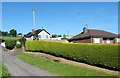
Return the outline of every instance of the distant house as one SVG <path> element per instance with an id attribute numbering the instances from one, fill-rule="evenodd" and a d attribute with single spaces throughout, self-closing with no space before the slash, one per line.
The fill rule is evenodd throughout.
<path id="1" fill-rule="evenodd" d="M 83 30 L 83 32 L 79 33 L 81 34 L 76 35 L 69 39 L 67 40 L 70 42 L 74 42 L 87 43 L 109 43 L 107 44 L 112 43 L 120 43 L 120 35 L 119 35 L 109 32 L 102 30 L 88 29 L 84 27 Z"/>
<path id="2" fill-rule="evenodd" d="M 46 40 L 50 39 L 50 33 L 49 33 L 44 29 L 39 29 L 37 30 L 36 31 L 37 36 L 38 34 L 38 39 L 41 40 Z M 34 33 L 30 32 L 27 34 L 23 36 L 28 40 L 33 40 L 33 34 Z"/>
<path id="3" fill-rule="evenodd" d="M 120 43 L 120 34 L 118 34 L 116 38 L 116 41 L 119 45 Z"/>

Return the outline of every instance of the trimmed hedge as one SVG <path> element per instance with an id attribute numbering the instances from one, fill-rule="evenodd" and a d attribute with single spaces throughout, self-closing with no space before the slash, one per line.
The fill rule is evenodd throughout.
<path id="1" fill-rule="evenodd" d="M 36 40 L 32 41 L 33 40 L 29 41 L 26 41 L 26 50 L 31 51 L 40 51 L 44 52 L 58 56 L 63 57 L 69 59 L 75 60 L 80 62 L 84 62 L 89 64 L 98 66 L 107 68 L 117 70 L 120 68 L 118 64 L 119 64 L 118 61 L 118 46 L 120 45 L 116 44 L 91 44 L 69 43 L 56 42 L 48 41 L 40 41 Z"/>
<path id="2" fill-rule="evenodd" d="M 16 44 L 16 40 L 12 40 L 8 39 L 10 40 L 5 40 L 5 44 L 6 48 L 11 50 L 14 49 L 14 48 Z"/>

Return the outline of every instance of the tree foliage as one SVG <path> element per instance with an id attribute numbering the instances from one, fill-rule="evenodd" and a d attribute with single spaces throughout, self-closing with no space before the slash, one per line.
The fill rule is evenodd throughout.
<path id="1" fill-rule="evenodd" d="M 62 37 L 62 35 L 53 34 L 52 37 L 53 38 Z"/>
<path id="2" fill-rule="evenodd" d="M 18 36 L 17 35 L 17 31 L 15 29 L 11 29 L 10 31 L 10 35 L 14 37 Z"/>

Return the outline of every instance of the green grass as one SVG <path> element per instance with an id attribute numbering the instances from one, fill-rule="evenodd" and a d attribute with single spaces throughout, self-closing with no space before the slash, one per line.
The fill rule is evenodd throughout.
<path id="1" fill-rule="evenodd" d="M 1 63 L 0 65 L 0 77 L 5 78 L 9 78 L 10 74 L 9 73 L 5 67 L 5 65 L 4 67 Z"/>
<path id="2" fill-rule="evenodd" d="M 22 38 L 18 36 L 16 37 L 12 37 L 6 36 L 2 36 L 2 39 L 7 40 L 9 39 L 14 40 L 15 40 Z"/>
<path id="3" fill-rule="evenodd" d="M 0 64 L 0 78 L 2 77 L 2 64 Z"/>
<path id="4" fill-rule="evenodd" d="M 54 62 L 53 60 L 47 59 L 43 57 L 37 56 L 33 54 L 21 53 L 22 54 L 18 54 L 17 57 L 28 63 L 32 64 L 32 65 L 42 69 L 46 70 L 59 76 L 112 76 L 109 74 L 107 74 L 103 72 L 99 72 L 95 70 L 90 69 L 83 67 L 71 65 L 65 64 L 58 62 Z"/>

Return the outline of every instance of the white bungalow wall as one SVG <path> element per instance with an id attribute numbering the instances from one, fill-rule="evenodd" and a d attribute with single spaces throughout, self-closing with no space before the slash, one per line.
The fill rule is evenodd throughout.
<path id="1" fill-rule="evenodd" d="M 45 31 L 41 31 L 38 35 L 39 40 L 42 39 L 50 39 L 50 35 L 46 32 Z"/>
<path id="2" fill-rule="evenodd" d="M 117 43 L 120 43 L 120 38 L 116 38 Z"/>
<path id="3" fill-rule="evenodd" d="M 100 38 L 93 38 L 93 43 L 100 43 Z"/>

